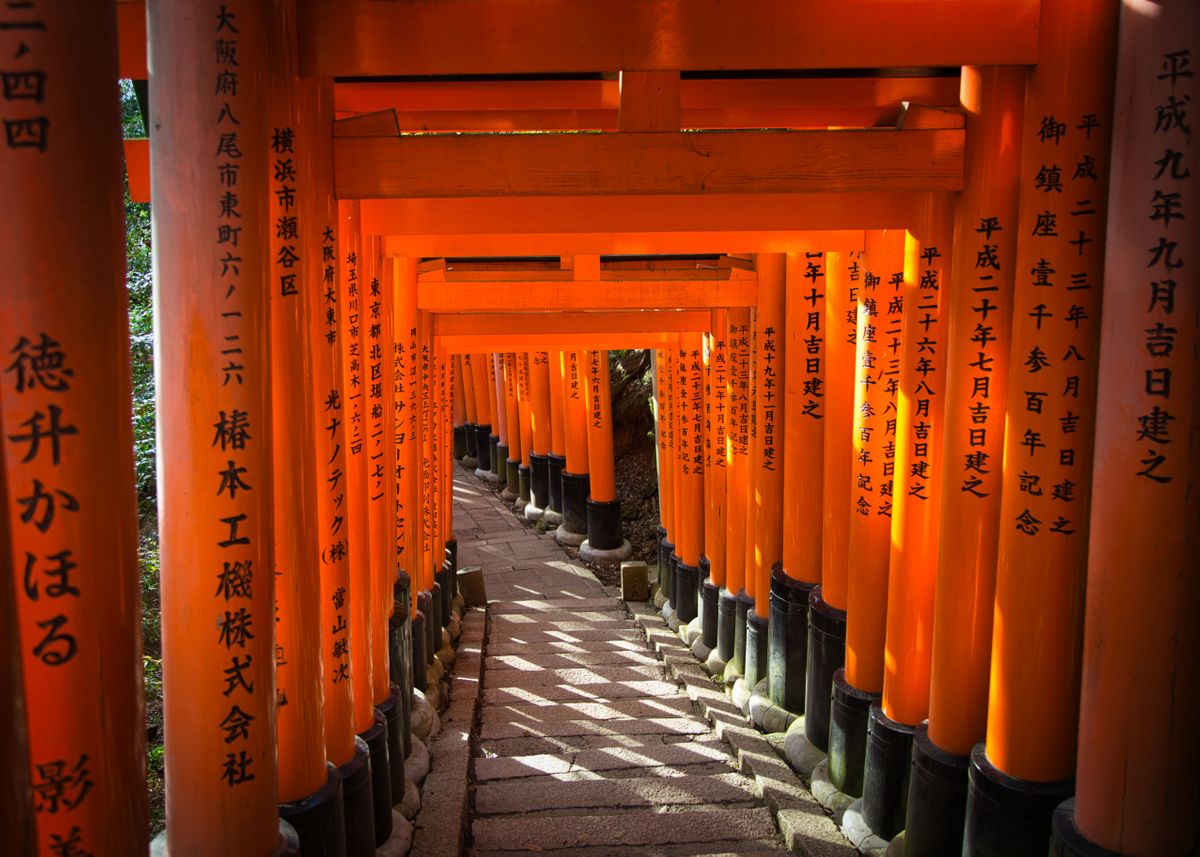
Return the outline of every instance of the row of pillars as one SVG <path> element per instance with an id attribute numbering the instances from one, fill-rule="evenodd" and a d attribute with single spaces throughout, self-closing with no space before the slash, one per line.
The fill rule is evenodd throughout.
<path id="1" fill-rule="evenodd" d="M 455 619 L 455 545 L 452 526 L 452 363 L 417 304 L 417 260 L 384 256 L 380 237 L 361 232 L 357 202 L 332 198 L 332 81 L 300 78 L 295 71 L 295 19 L 288 3 L 228 0 L 149 7 L 152 209 L 166 801 L 166 829 L 154 851 L 179 855 L 371 855 L 393 835 L 393 808 L 404 796 L 418 718 L 428 726 Z M 0 33 L 5 60 L 1 186 L 11 214 L 2 245 L 10 261 L 1 326 L 0 559 L 10 586 L 0 587 L 0 608 L 8 617 L 0 660 L 1 727 L 8 760 L 0 789 L 0 822 L 9 855 L 118 855 L 149 853 L 137 515 L 135 502 L 115 5 L 9 4 Z"/>
<path id="2" fill-rule="evenodd" d="M 513 510 L 531 522 L 544 522 L 560 544 L 578 547 L 584 561 L 623 560 L 631 554 L 631 544 L 623 537 L 619 501 L 616 490 L 609 360 L 607 350 L 463 354 L 454 356 L 454 402 L 454 455 L 483 479 L 505 485 L 500 496 L 513 504 Z"/>
<path id="3" fill-rule="evenodd" d="M 1173 3 L 1142 9 L 1115 4 L 1044 3 L 1038 68 L 963 68 L 961 101 L 967 112 L 966 189 L 957 196 L 918 199 L 909 230 L 869 231 L 860 250 L 759 255 L 757 306 L 713 311 L 711 328 L 655 353 L 660 516 L 659 586 L 667 621 L 690 626 L 711 666 L 795 716 L 810 745 L 828 755 L 828 775 L 836 789 L 861 800 L 862 818 L 884 840 L 903 832 L 908 855 L 1111 854 L 1182 855 L 1196 845 L 1200 634 L 1191 615 L 1200 607 L 1200 579 L 1194 564 L 1198 515 L 1196 328 L 1200 303 L 1188 253 L 1197 246 L 1195 151 L 1186 109 L 1194 91 L 1195 6 Z"/>

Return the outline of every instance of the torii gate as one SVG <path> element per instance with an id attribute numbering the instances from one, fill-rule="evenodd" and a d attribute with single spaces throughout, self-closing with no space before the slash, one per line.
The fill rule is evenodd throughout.
<path id="1" fill-rule="evenodd" d="M 1193 6 L 1163 3 L 1158 16 L 1080 0 L 673 3 L 369 2 L 165 4 L 93 4 L 76 10 L 12 2 L 3 15 L 6 236 L 16 310 L 4 315 L 4 459 L 19 635 L 6 641 L 4 687 L 28 709 L 28 757 L 0 805 L 15 853 L 143 854 L 146 844 L 127 372 L 120 257 L 120 176 L 112 77 L 149 78 L 153 146 L 126 145 L 131 190 L 154 201 L 169 845 L 172 854 L 287 854 L 295 828 L 316 853 L 369 853 L 387 834 L 392 786 L 402 785 L 407 689 L 435 669 L 452 581 L 452 353 L 655 347 L 659 413 L 677 433 L 659 437 L 664 542 L 660 574 L 670 616 L 700 619 L 702 639 L 753 693 L 763 677 L 773 704 L 800 714 L 838 789 L 862 795 L 866 822 L 883 837 L 907 829 L 908 853 L 994 853 L 1040 847 L 1054 815 L 1055 853 L 1183 853 L 1195 841 L 1195 737 L 1177 727 L 1197 721 L 1195 532 L 1195 355 L 1174 345 L 1195 336 L 1196 290 L 1185 260 L 1197 226 L 1183 214 L 1197 181 L 1187 116 L 1197 24 Z M 420 258 L 531 255 L 589 258 L 551 294 L 515 278 L 421 286 Z M 755 254 L 723 280 L 604 277 L 600 254 Z M 725 468 L 673 442 L 703 436 L 704 377 L 726 390 Z M 622 71 L 619 81 L 429 82 L 431 75 L 563 75 Z M 962 66 L 961 77 L 831 77 L 867 63 L 879 70 Z M 748 69 L 829 73 L 790 81 L 689 77 Z M 827 390 L 822 431 L 804 417 L 813 377 Z M 25 718 L 6 710 L 4 735 L 23 753 Z M 588 133 L 456 135 L 458 131 L 539 130 Z M 813 317 L 825 324 L 823 341 L 805 341 Z M 545 330 L 548 308 L 567 331 Z"/>

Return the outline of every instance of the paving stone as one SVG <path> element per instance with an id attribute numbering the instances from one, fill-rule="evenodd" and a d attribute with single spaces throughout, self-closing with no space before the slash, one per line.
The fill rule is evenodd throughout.
<path id="1" fill-rule="evenodd" d="M 669 717 L 694 713 L 690 700 L 676 696 L 647 699 L 643 693 L 634 690 L 626 699 L 583 700 L 578 697 L 554 699 L 531 693 L 525 696 L 517 696 L 517 689 L 510 689 L 511 702 L 495 702 L 488 698 L 494 691 L 484 689 L 481 722 L 506 722 L 521 723 L 532 727 L 539 723 L 587 718 L 599 720 L 626 717 Z M 605 690 L 611 696 L 618 688 L 609 688 Z"/>
<path id="2" fill-rule="evenodd" d="M 713 740 L 707 725 L 697 721 L 680 721 L 685 727 L 653 732 L 626 733 L 619 727 L 624 723 L 640 723 L 631 719 L 626 721 L 606 721 L 609 728 L 578 735 L 511 737 L 477 741 L 476 750 L 483 757 L 499 757 L 550 754 L 574 753 L 584 750 L 602 749 L 617 746 L 626 747 L 657 746 L 691 740 Z"/>
<path id="3" fill-rule="evenodd" d="M 618 780 L 587 780 L 566 782 L 550 777 L 536 777 L 514 782 L 478 785 L 475 791 L 475 812 L 481 815 L 528 813 L 531 809 L 548 810 L 571 808 L 632 808 L 674 805 L 753 802 L 755 796 L 749 780 L 736 773 L 714 776 L 684 776 L 676 778 L 633 778 Z"/>
<path id="4" fill-rule="evenodd" d="M 625 768 L 668 766 L 681 767 L 694 764 L 729 761 L 729 755 L 719 743 L 692 742 L 626 747 L 617 746 L 568 754 L 541 754 L 529 756 L 502 757 L 475 760 L 475 772 L 476 782 L 579 771 L 599 772 Z"/>
<path id="5" fill-rule="evenodd" d="M 624 736 L 635 736 L 657 734 L 707 734 L 710 730 L 708 725 L 697 718 L 682 716 L 678 717 L 630 717 L 599 719 L 595 718 L 543 721 L 535 724 L 505 721 L 497 722 L 484 722 L 480 725 L 479 738 L 481 749 L 489 740 L 516 738 L 529 736 L 550 738 L 595 735 L 609 739 L 614 729 Z"/>
<path id="6" fill-rule="evenodd" d="M 668 681 L 632 681 L 591 688 L 560 684 L 528 687 L 511 686 L 494 688 L 485 686 L 494 676 L 487 676 L 482 697 L 486 705 L 530 702 L 542 705 L 561 702 L 572 703 L 593 703 L 602 704 L 607 701 L 633 701 L 642 704 L 644 712 L 663 710 L 662 706 L 673 700 L 691 710 L 690 701 L 675 697 L 677 686 Z"/>

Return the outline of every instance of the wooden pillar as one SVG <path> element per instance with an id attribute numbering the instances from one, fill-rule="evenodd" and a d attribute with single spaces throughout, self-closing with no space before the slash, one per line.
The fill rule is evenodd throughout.
<path id="1" fill-rule="evenodd" d="M 530 414 L 532 441 L 530 460 L 530 501 L 523 512 L 528 520 L 540 520 L 549 503 L 549 456 L 552 439 L 549 353 L 542 351 L 528 353 L 529 367 Z"/>
<path id="2" fill-rule="evenodd" d="M 5 203 L 3 309 L 0 313 L 0 396 L 3 400 L 0 458 L 11 503 L 0 505 L 8 519 L 1 526 L 5 595 L 5 737 L 18 733 L 20 744 L 5 743 L 4 814 L 8 819 L 12 790 L 20 788 L 21 811 L 5 829 L 5 846 L 20 854 L 72 848 L 102 857 L 146 850 L 145 751 L 135 497 L 130 420 L 129 344 L 121 190 L 120 122 L 113 82 L 117 73 L 117 24 L 112 6 L 77 8 L 47 4 L 11 3 L 2 15 L 4 145 L 0 149 L 0 185 Z M 219 722 L 217 693 L 206 693 L 198 716 L 211 733 Z M 190 464 L 185 478 L 213 494 L 212 474 Z M 218 793 L 219 765 L 209 758 L 205 793 Z M 179 419 L 191 418 L 197 406 L 180 398 L 175 404 Z M 195 647 L 211 659 L 215 640 L 210 632 Z M 12 662 L 8 634 L 19 635 L 20 663 Z M 213 69 L 209 45 L 203 87 L 211 87 Z M 206 262 L 213 258 L 211 231 L 204 237 Z M 36 813 L 36 847 L 31 839 L 29 807 Z M 202 186 L 216 196 L 215 176 L 205 176 Z M 211 578 L 205 578 L 203 598 L 212 605 Z M 187 283 L 192 292 L 217 287 Z M 205 545 L 209 570 L 215 548 Z M 198 100 L 185 86 L 183 98 Z M 20 708 L 22 674 L 25 714 Z M 269 739 L 266 727 L 255 738 Z"/>
<path id="3" fill-rule="evenodd" d="M 394 260 L 393 288 L 394 314 L 393 321 L 398 357 L 398 376 L 403 387 L 398 389 L 396 405 L 400 418 L 396 434 L 397 518 L 400 568 L 408 575 L 410 588 L 414 594 L 419 588 L 421 541 L 420 506 L 420 475 L 422 469 L 420 459 L 420 349 L 416 301 L 417 283 L 416 259 L 406 257 Z M 409 612 L 415 614 L 417 600 L 413 597 Z"/>
<path id="4" fill-rule="evenodd" d="M 747 538 L 754 537 L 753 568 L 747 567 L 747 579 L 753 582 L 754 613 L 748 617 L 745 674 L 747 689 L 752 691 L 759 681 L 768 677 L 768 625 L 771 569 L 783 557 L 783 511 L 786 335 L 785 330 L 785 254 L 759 254 L 757 261 L 759 281 L 758 300 L 755 310 L 755 338 L 753 454 L 753 526 L 747 529 Z"/>
<path id="5" fill-rule="evenodd" d="M 548 456 L 548 504 L 544 511 L 544 519 L 548 525 L 556 526 L 562 523 L 562 473 L 565 468 L 566 438 L 565 415 L 564 408 L 566 389 L 566 367 L 563 359 L 564 351 L 552 351 L 548 353 L 550 381 L 550 412 L 551 434 L 550 450 Z"/>
<path id="6" fill-rule="evenodd" d="M 1200 21 L 1195 4 L 1165 2 L 1152 8 L 1123 7 L 1120 14 L 1111 177 L 1099 367 L 1094 484 L 1089 549 L 1076 796 L 1055 814 L 1053 855 L 1084 855 L 1101 853 L 1183 855 L 1195 846 L 1198 834 L 1195 760 L 1200 756 L 1194 725 L 1200 721 L 1200 686 L 1195 659 L 1200 647 L 1195 616 L 1200 607 L 1200 579 L 1195 570 L 1200 506 L 1196 501 L 1200 407 L 1195 347 L 1200 309 L 1194 253 L 1200 242 L 1200 215 L 1195 204 L 1200 184 L 1196 145 L 1182 109 L 1200 95 L 1195 79 Z"/>
<path id="7" fill-rule="evenodd" d="M 608 351 L 582 351 L 585 377 L 589 471 L 589 495 L 586 501 L 588 539 L 580 546 L 580 555 L 586 562 L 601 559 L 626 559 L 631 551 L 630 543 L 624 539 L 621 527 L 620 504 L 616 490 Z"/>
<path id="8" fill-rule="evenodd" d="M 673 603 L 674 612 L 680 623 L 686 624 L 697 618 L 700 581 L 700 559 L 704 546 L 705 519 L 704 514 L 704 462 L 703 395 L 704 373 L 701 333 L 680 333 L 678 349 L 679 362 L 681 418 L 677 438 L 678 477 L 680 481 L 682 505 L 677 509 L 679 531 L 676 546 L 680 561 L 676 575 Z"/>
<path id="9" fill-rule="evenodd" d="M 516 374 L 517 400 L 521 442 L 521 456 L 518 474 L 519 495 L 513 509 L 522 515 L 531 498 L 530 489 L 530 458 L 533 441 L 530 369 L 530 356 L 528 352 L 519 352 L 515 355 L 516 361 Z"/>
<path id="10" fill-rule="evenodd" d="M 477 432 L 478 418 L 478 399 L 475 387 L 475 376 L 473 354 L 461 354 L 460 359 L 461 368 L 460 376 L 463 393 L 465 416 L 465 432 L 466 454 L 463 459 L 463 463 L 470 467 L 475 467 L 478 463 Z"/>
<path id="11" fill-rule="evenodd" d="M 861 795 L 862 789 L 869 707 L 882 691 L 896 431 L 896 393 L 899 385 L 901 340 L 904 305 L 901 289 L 904 273 L 904 230 L 870 231 L 866 234 L 865 271 L 858 295 L 852 473 L 852 510 L 849 533 L 845 670 L 835 673 L 829 737 L 831 781 L 846 794 Z"/>
<path id="12" fill-rule="evenodd" d="M 587 516 L 586 505 L 590 483 L 589 474 L 586 401 L 585 383 L 580 358 L 580 352 L 564 351 L 562 355 L 564 382 L 563 412 L 564 426 L 565 463 L 561 476 L 562 506 L 563 522 L 556 528 L 555 537 L 560 544 L 580 545 L 587 535 Z"/>
<path id="13" fill-rule="evenodd" d="M 701 624 L 703 645 L 712 651 L 718 647 L 720 613 L 720 594 L 726 584 L 726 557 L 728 530 L 727 507 L 728 463 L 726 449 L 728 414 L 728 310 L 719 309 L 712 312 L 711 330 L 704 337 L 705 386 L 704 425 L 705 460 L 705 513 L 704 554 L 701 559 L 703 583 L 701 594 Z"/>
<path id="14" fill-rule="evenodd" d="M 728 342 L 729 356 L 728 397 L 729 401 L 726 452 L 729 463 L 727 482 L 727 514 L 729 522 L 726 555 L 726 587 L 719 604 L 718 651 L 739 675 L 744 664 L 745 623 L 750 602 L 746 592 L 746 554 L 747 532 L 744 526 L 749 502 L 748 474 L 750 445 L 749 432 L 752 406 L 750 396 L 752 323 L 749 309 L 737 307 L 728 309 Z"/>
<path id="15" fill-rule="evenodd" d="M 508 435 L 508 456 L 506 460 L 506 489 L 501 496 L 504 500 L 515 501 L 519 494 L 519 467 L 522 457 L 522 449 L 517 391 L 517 376 L 516 354 L 506 352 L 503 356 L 503 369 L 506 419 Z"/>
<path id="16" fill-rule="evenodd" d="M 674 521 L 673 452 L 670 439 L 670 379 L 671 353 L 669 349 L 660 348 L 655 351 L 654 360 L 655 378 L 654 395 L 660 524 L 658 528 L 658 567 L 660 599 L 656 598 L 656 603 L 660 608 L 669 600 L 671 580 L 670 558 L 674 548 Z"/>
<path id="17" fill-rule="evenodd" d="M 821 575 L 822 470 L 825 405 L 824 373 L 825 335 L 825 258 L 821 251 L 788 252 L 785 267 L 785 339 L 783 466 L 782 559 L 771 567 L 769 591 L 770 614 L 768 661 L 771 701 L 792 713 L 803 713 L 808 635 L 808 600 Z"/>
<path id="18" fill-rule="evenodd" d="M 1055 0 L 1042 4 L 1041 61 L 1029 76 L 1023 133 L 1010 387 L 1008 397 L 986 744 L 973 750 L 963 854 L 986 855 L 1048 847 L 1051 811 L 1073 791 L 1079 688 L 1079 653 L 1087 540 L 1106 203 L 1117 5 Z M 1057 180 L 1051 174 L 1056 164 L 1065 168 Z"/>
<path id="19" fill-rule="evenodd" d="M 861 251 L 826 253 L 825 306 L 825 398 L 822 468 L 822 525 L 821 582 L 810 595 L 805 700 L 805 736 L 818 750 L 829 751 L 829 707 L 834 673 L 845 665 L 846 592 L 854 458 L 852 448 L 855 383 L 858 290 L 862 279 Z"/>
<path id="20" fill-rule="evenodd" d="M 495 353 L 485 353 L 484 360 L 486 367 L 490 422 L 491 429 L 488 440 L 489 444 L 489 468 L 485 478 L 491 482 L 499 482 L 500 463 L 498 459 L 498 450 L 500 438 L 500 426 L 504 419 L 502 401 L 498 391 Z"/>
<path id="21" fill-rule="evenodd" d="M 475 431 L 476 435 L 476 453 L 477 463 L 475 476 L 485 478 L 490 469 L 490 436 L 493 424 L 489 392 L 488 359 L 486 353 L 471 354 L 472 384 L 474 393 L 477 422 Z"/>
<path id="22" fill-rule="evenodd" d="M 461 460 L 466 454 L 466 430 L 465 397 L 462 379 L 462 372 L 461 355 L 455 354 L 452 359 L 453 407 L 454 441 L 454 456 L 456 460 Z"/>
<path id="23" fill-rule="evenodd" d="M 265 141 L 269 171 L 269 294 L 271 365 L 271 432 L 272 437 L 275 607 L 275 665 L 278 705 L 279 814 L 295 825 L 302 847 L 315 850 L 344 849 L 344 831 L 334 821 L 340 812 L 340 777 L 332 767 L 327 771 L 324 735 L 322 636 L 313 632 L 321 623 L 317 472 L 312 344 L 308 320 L 315 317 L 320 297 L 321 229 L 328 187 L 317 188 L 315 180 L 331 178 L 328 169 L 314 170 L 316 138 L 329 132 L 314 121 L 321 104 L 321 82 L 315 79 L 300 80 L 296 74 L 294 16 L 285 5 L 275 4 L 271 15 L 267 116 L 271 137 Z"/>
<path id="24" fill-rule="evenodd" d="M 915 200 L 913 226 L 905 237 L 902 292 L 904 312 L 897 407 L 892 511 L 882 699 L 872 702 L 865 763 L 863 816 L 871 831 L 888 840 L 904 829 L 911 768 L 913 726 L 925 719 L 928 709 L 930 644 L 936 570 L 938 508 L 940 501 L 942 423 L 945 365 L 941 316 L 945 267 L 951 254 L 953 200 L 925 194 Z"/>
<path id="25" fill-rule="evenodd" d="M 506 478 L 506 461 L 509 450 L 509 434 L 507 408 L 507 401 L 505 395 L 503 354 L 493 353 L 490 357 L 490 370 L 493 387 L 492 396 L 494 397 L 497 428 L 497 455 L 494 464 L 493 472 L 498 475 L 499 481 L 504 482 Z"/>

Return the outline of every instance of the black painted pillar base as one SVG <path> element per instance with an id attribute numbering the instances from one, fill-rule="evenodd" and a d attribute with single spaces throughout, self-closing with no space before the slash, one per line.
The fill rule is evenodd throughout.
<path id="1" fill-rule="evenodd" d="M 700 613 L 701 639 L 703 646 L 711 650 L 717 647 L 719 611 L 718 605 L 720 588 L 710 581 L 711 568 L 707 557 L 701 557 L 701 573 L 703 581 L 700 596 Z"/>
<path id="2" fill-rule="evenodd" d="M 499 439 L 498 435 L 490 434 L 488 439 L 489 455 L 489 471 L 492 475 L 499 476 L 500 472 L 500 466 L 505 459 L 499 455 Z"/>
<path id="3" fill-rule="evenodd" d="M 1074 779 L 1046 783 L 1022 780 L 1003 773 L 987 759 L 983 743 L 976 745 L 971 754 L 962 857 L 999 857 L 1016 854 L 1047 854 L 1050 846 L 1052 816 L 1059 805 L 1074 793 Z"/>
<path id="4" fill-rule="evenodd" d="M 908 857 L 940 857 L 945 854 L 961 854 L 967 795 L 969 757 L 950 753 L 937 746 L 930 738 L 927 721 L 914 727 L 912 760 L 905 826 L 905 837 Z"/>
<path id="5" fill-rule="evenodd" d="M 770 700 L 785 710 L 798 715 L 805 712 L 805 680 L 807 664 L 808 630 L 808 599 L 815 585 L 788 577 L 780 562 L 771 568 L 770 583 L 770 616 L 768 658 Z"/>
<path id="6" fill-rule="evenodd" d="M 361 737 L 355 736 L 355 753 L 351 760 L 338 769 L 342 782 L 342 795 L 343 799 L 347 857 L 374 857 L 376 849 L 375 842 L 374 807 L 369 747 Z"/>
<path id="7" fill-rule="evenodd" d="M 466 453 L 461 460 L 465 464 L 469 466 L 476 466 L 478 459 L 476 423 L 467 423 L 465 426 Z"/>
<path id="8" fill-rule="evenodd" d="M 805 700 L 805 734 L 810 743 L 824 752 L 829 752 L 830 716 L 834 672 L 844 667 L 845 654 L 846 611 L 828 605 L 822 597 L 821 586 L 816 586 L 809 595 L 809 622 Z"/>
<path id="9" fill-rule="evenodd" d="M 424 613 L 419 606 L 411 622 L 411 649 L 410 672 L 412 688 L 424 692 L 427 688 L 427 681 L 425 648 L 427 637 L 425 630 L 425 618 Z M 418 605 L 423 601 L 418 594 Z"/>
<path id="10" fill-rule="evenodd" d="M 563 528 L 566 532 L 584 536 L 588 535 L 587 503 L 590 487 L 590 478 L 588 474 L 576 474 L 564 470 L 561 475 Z"/>
<path id="11" fill-rule="evenodd" d="M 674 550 L 675 545 L 672 545 L 672 552 L 669 558 L 669 582 L 668 586 L 670 607 L 672 611 L 677 613 L 680 599 L 679 569 L 682 564 L 682 559 Z"/>
<path id="12" fill-rule="evenodd" d="M 716 647 L 719 659 L 727 663 L 733 658 L 734 650 L 735 628 L 737 609 L 737 597 L 723 587 L 718 594 L 718 612 L 717 643 Z"/>
<path id="13" fill-rule="evenodd" d="M 613 550 L 621 547 L 623 543 L 620 506 L 619 500 L 597 501 L 588 496 L 586 503 L 586 513 L 588 541 L 594 550 Z"/>
<path id="14" fill-rule="evenodd" d="M 675 591 L 677 600 L 674 606 L 676 616 L 681 624 L 686 625 L 698 616 L 698 600 L 701 577 L 699 567 L 689 565 L 681 561 L 678 567 Z"/>
<path id="15" fill-rule="evenodd" d="M 434 630 L 435 642 L 434 640 L 435 650 L 440 648 L 440 633 L 438 629 L 446 627 L 449 623 L 451 602 L 450 591 L 450 581 L 453 575 L 448 561 L 444 560 L 441 566 L 435 574 L 437 601 L 437 608 L 434 615 L 437 619 L 439 625 Z"/>
<path id="16" fill-rule="evenodd" d="M 869 713 L 871 704 L 879 698 L 879 694 L 862 691 L 846 682 L 844 668 L 834 673 L 829 736 L 829 762 L 828 766 L 831 783 L 844 794 L 861 797 L 863 793 L 863 786 Z"/>
<path id="17" fill-rule="evenodd" d="M 734 623 L 734 644 L 731 662 L 737 672 L 744 675 L 746 658 L 747 636 L 746 630 L 748 617 L 752 612 L 753 602 L 743 588 L 738 592 L 735 603 L 736 613 Z"/>
<path id="18" fill-rule="evenodd" d="M 390 793 L 398 803 L 406 788 L 404 734 L 408 724 L 404 721 L 401 700 L 402 693 L 400 687 L 393 683 L 390 688 L 388 696 L 377 708 L 386 718 L 388 754 L 390 777 Z"/>
<path id="19" fill-rule="evenodd" d="M 520 463 L 518 467 L 518 498 L 517 502 L 523 514 L 524 506 L 528 504 L 531 498 L 531 467 Z"/>
<path id="20" fill-rule="evenodd" d="M 547 454 L 530 453 L 530 483 L 529 488 L 530 504 L 537 509 L 544 510 L 549 506 L 549 460 Z"/>
<path id="21" fill-rule="evenodd" d="M 565 467 L 565 457 L 552 453 L 547 456 L 548 464 L 548 504 L 545 508 L 549 511 L 562 515 L 562 473 Z"/>
<path id="22" fill-rule="evenodd" d="M 387 728 L 385 716 L 377 707 L 374 712 L 374 724 L 359 736 L 367 744 L 370 757 L 371 781 L 374 838 L 376 847 L 381 846 L 392 834 L 392 813 L 391 784 L 388 751 Z"/>
<path id="23" fill-rule="evenodd" d="M 889 840 L 905 828 L 908 791 L 912 764 L 913 727 L 893 720 L 884 713 L 880 700 L 872 704 L 869 714 L 862 811 L 863 817 L 871 831 L 882 839 Z"/>
<path id="24" fill-rule="evenodd" d="M 326 762 L 326 779 L 321 788 L 300 800 L 279 804 L 279 816 L 290 823 L 297 834 L 304 857 L 346 857 L 346 833 L 341 774 L 332 763 Z"/>
<path id="25" fill-rule="evenodd" d="M 426 633 L 426 665 L 432 665 L 437 651 L 440 647 L 440 634 L 441 626 L 440 621 L 443 591 L 435 573 L 435 579 L 430 591 L 430 605 L 426 617 L 425 629 Z"/>
<path id="26" fill-rule="evenodd" d="M 456 461 L 461 461 L 466 455 L 466 425 L 457 425 L 453 427 L 453 456 Z"/>
<path id="27" fill-rule="evenodd" d="M 394 588 L 394 612 L 389 619 L 390 647 L 390 680 L 400 688 L 400 698 L 402 717 L 402 749 L 405 759 L 411 751 L 411 710 L 412 682 L 411 661 L 412 657 L 411 594 L 411 579 L 407 573 L 400 569 Z"/>
<path id="28" fill-rule="evenodd" d="M 746 621 L 745 666 L 743 673 L 747 690 L 752 692 L 759 682 L 768 677 L 768 618 L 760 617 L 752 606 L 748 613 Z"/>
<path id="29" fill-rule="evenodd" d="M 1053 814 L 1050 849 L 1049 853 L 1050 857 L 1122 857 L 1119 853 L 1092 842 L 1079 829 L 1075 820 L 1075 797 L 1061 803 Z"/>
<path id="30" fill-rule="evenodd" d="M 660 562 L 664 567 L 661 574 L 665 585 L 663 590 L 667 605 L 673 610 L 675 609 L 675 592 L 678 558 L 674 551 L 676 545 L 665 537 L 660 547 Z"/>
<path id="31" fill-rule="evenodd" d="M 457 575 L 458 568 L 457 557 L 457 550 L 458 546 L 456 538 L 451 538 L 445 542 L 445 553 L 447 561 L 450 563 L 450 586 L 451 600 L 453 601 L 458 596 Z"/>
<path id="32" fill-rule="evenodd" d="M 667 530 L 661 524 L 656 529 L 658 587 L 663 596 L 664 600 L 668 598 L 669 589 L 668 578 L 668 563 L 670 550 L 664 551 L 664 547 L 667 543 Z"/>
<path id="33" fill-rule="evenodd" d="M 519 474 L 520 461 L 508 458 L 505 463 L 506 469 L 505 478 L 507 493 L 514 498 L 519 496 L 520 489 Z"/>
<path id="34" fill-rule="evenodd" d="M 491 448 L 489 439 L 491 430 L 490 424 L 475 424 L 477 471 L 486 472 L 491 470 Z M 477 476 L 482 475 L 477 472 Z"/>

